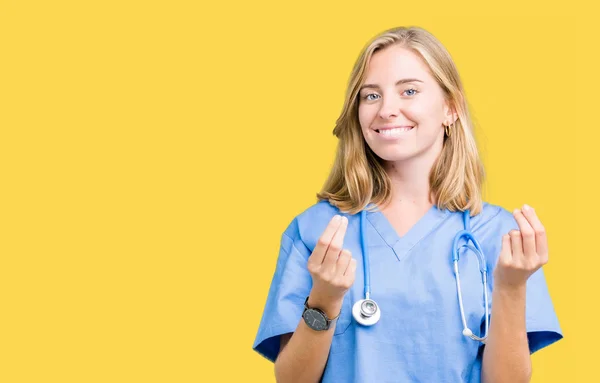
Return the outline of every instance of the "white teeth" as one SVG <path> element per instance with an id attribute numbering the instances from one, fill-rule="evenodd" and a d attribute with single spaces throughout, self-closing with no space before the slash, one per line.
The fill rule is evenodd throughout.
<path id="1" fill-rule="evenodd" d="M 388 129 L 380 130 L 379 133 L 383 135 L 391 137 L 398 136 L 409 131 L 413 128 L 411 127 L 407 128 L 400 128 Z"/>

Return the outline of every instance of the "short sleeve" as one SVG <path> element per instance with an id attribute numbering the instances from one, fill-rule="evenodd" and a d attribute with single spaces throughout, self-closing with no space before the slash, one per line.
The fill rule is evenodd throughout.
<path id="1" fill-rule="evenodd" d="M 562 339 L 563 335 L 553 305 L 548 289 L 543 269 L 541 268 L 530 276 L 527 283 L 526 298 L 526 326 L 530 351 L 531 354 Z"/>
<path id="2" fill-rule="evenodd" d="M 526 328 L 529 344 L 530 354 L 550 345 L 563 338 L 563 335 L 548 288 L 544 272 L 543 266 L 528 278 L 526 290 Z M 493 274 L 501 248 L 502 236 L 512 230 L 519 230 L 519 226 L 512 213 L 500 207 L 500 210 L 496 216 L 490 220 L 488 237 L 485 245 L 482 243 L 488 257 L 489 289 L 493 289 Z M 490 302 L 490 314 L 492 319 L 493 302 Z M 482 321 L 482 330 L 485 325 Z"/>
<path id="3" fill-rule="evenodd" d="M 295 331 L 302 317 L 305 299 L 309 294 L 312 287 L 312 280 L 306 264 L 311 253 L 302 241 L 299 234 L 296 218 L 284 232 L 281 238 L 281 244 L 274 273 L 268 293 L 257 335 L 253 345 L 253 349 L 270 361 L 274 362 L 279 352 L 280 346 L 280 338 L 282 334 L 291 333 Z"/>

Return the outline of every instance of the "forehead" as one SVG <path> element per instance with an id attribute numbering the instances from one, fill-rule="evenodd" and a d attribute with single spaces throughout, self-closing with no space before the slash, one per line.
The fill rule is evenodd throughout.
<path id="1" fill-rule="evenodd" d="M 408 49 L 395 45 L 393 45 L 376 52 L 372 56 L 367 66 L 366 71 L 365 83 L 373 83 L 383 85 L 388 82 L 393 84 L 396 80 L 403 78 L 416 78 L 429 83 L 433 78 L 427 65 L 418 54 Z"/>

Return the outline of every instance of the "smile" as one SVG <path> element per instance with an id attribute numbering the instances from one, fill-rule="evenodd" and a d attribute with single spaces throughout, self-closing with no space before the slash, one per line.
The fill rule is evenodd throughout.
<path id="1" fill-rule="evenodd" d="M 397 138 L 401 137 L 411 131 L 415 127 L 403 127 L 401 128 L 383 129 L 379 130 L 375 130 L 375 131 L 379 137 L 380 136 L 384 138 Z"/>

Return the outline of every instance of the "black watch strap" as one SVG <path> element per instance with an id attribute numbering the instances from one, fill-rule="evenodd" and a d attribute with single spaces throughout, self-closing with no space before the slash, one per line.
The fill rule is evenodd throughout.
<path id="1" fill-rule="evenodd" d="M 309 295 L 306 299 L 304 304 L 305 310 L 310 309 L 312 309 L 320 311 L 324 316 L 327 320 L 329 322 L 336 321 L 334 320 L 338 319 L 341 313 L 341 310 L 339 314 L 333 318 L 329 318 L 325 312 L 321 309 L 313 307 L 309 307 L 308 303 L 309 297 Z"/>

